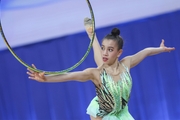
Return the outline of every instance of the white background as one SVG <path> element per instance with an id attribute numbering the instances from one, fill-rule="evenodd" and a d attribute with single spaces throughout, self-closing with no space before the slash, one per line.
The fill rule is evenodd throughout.
<path id="1" fill-rule="evenodd" d="M 83 22 L 84 17 L 90 17 L 89 9 L 85 0 L 25 0 L 27 1 L 21 0 L 1 0 L 1 20 L 3 29 L 6 37 L 12 47 L 24 45 L 54 38 L 66 35 L 80 32 L 84 31 Z M 116 24 L 127 22 L 139 19 L 175 11 L 180 9 L 180 0 L 90 0 L 95 16 L 96 28 L 99 28 L 111 25 Z M 1 36 L 0 39 L 0 50 L 7 49 Z"/>

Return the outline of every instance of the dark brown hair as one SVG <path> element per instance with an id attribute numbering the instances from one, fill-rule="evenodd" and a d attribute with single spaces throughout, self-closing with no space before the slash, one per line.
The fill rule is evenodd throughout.
<path id="1" fill-rule="evenodd" d="M 113 40 L 117 42 L 118 48 L 118 50 L 122 49 L 123 45 L 123 39 L 120 35 L 120 30 L 117 28 L 113 28 L 110 34 L 106 35 L 103 40 L 105 39 L 109 40 Z"/>

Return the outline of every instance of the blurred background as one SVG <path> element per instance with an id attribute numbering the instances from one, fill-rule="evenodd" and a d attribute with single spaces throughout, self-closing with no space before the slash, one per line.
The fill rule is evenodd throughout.
<path id="1" fill-rule="evenodd" d="M 95 15 L 96 31 L 99 42 L 116 26 L 121 30 L 121 35 L 124 39 L 125 43 L 123 49 L 123 53 L 120 59 L 127 55 L 131 55 L 147 47 L 159 47 L 162 38 L 165 40 L 165 45 L 171 47 L 176 47 L 175 51 L 168 53 L 164 53 L 147 58 L 134 68 L 130 69 L 133 81 L 133 86 L 129 103 L 129 111 L 136 120 L 180 120 L 180 114 L 180 54 L 180 0 L 153 0 L 149 1 L 141 0 L 128 0 L 124 1 L 120 0 L 90 0 Z M 85 17 L 91 17 L 88 6 L 85 0 L 6 0 L 1 0 L 1 10 L 0 14 L 1 18 L 1 23 L 6 37 L 16 54 L 24 61 L 29 64 L 33 63 L 40 69 L 52 71 L 62 70 L 70 67 L 79 61 L 85 53 L 89 44 L 89 39 L 85 31 L 83 21 Z M 28 79 L 27 71 L 25 67 L 16 60 L 7 48 L 1 36 L 0 39 L 0 120 L 89 120 L 89 115 L 86 114 L 86 109 L 95 94 L 94 84 L 90 81 L 81 83 L 75 81 L 60 83 L 41 83 L 34 81 Z M 92 49 L 91 52 L 82 64 L 72 71 L 82 70 L 88 67 L 97 67 L 94 61 L 93 54 Z"/>

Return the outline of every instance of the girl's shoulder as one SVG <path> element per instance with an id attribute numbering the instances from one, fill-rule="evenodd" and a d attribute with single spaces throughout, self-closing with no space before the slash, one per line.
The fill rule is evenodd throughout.
<path id="1" fill-rule="evenodd" d="M 99 68 L 88 68 L 83 71 L 85 71 L 94 76 L 95 75 L 99 73 Z"/>
<path id="2" fill-rule="evenodd" d="M 128 57 L 125 57 L 119 61 L 119 63 L 125 66 L 129 69 L 130 69 L 130 56 L 126 56 Z"/>
<path id="3" fill-rule="evenodd" d="M 87 68 L 86 71 L 87 72 L 91 75 L 91 79 L 93 83 L 97 86 L 100 84 L 100 79 L 99 81 L 100 77 L 100 73 L 99 75 L 100 71 L 100 68 L 102 67 L 98 67 L 96 68 Z"/>

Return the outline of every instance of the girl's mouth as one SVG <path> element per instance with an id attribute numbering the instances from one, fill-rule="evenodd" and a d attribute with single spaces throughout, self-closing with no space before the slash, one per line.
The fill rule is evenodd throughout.
<path id="1" fill-rule="evenodd" d="M 105 62 L 109 59 L 108 58 L 103 57 L 103 61 Z"/>

